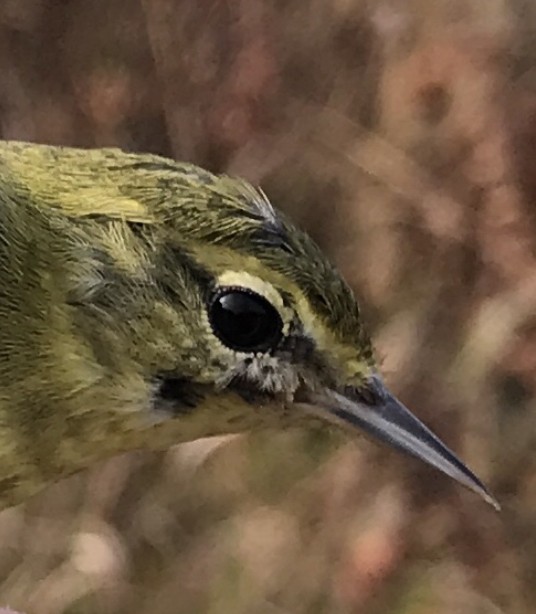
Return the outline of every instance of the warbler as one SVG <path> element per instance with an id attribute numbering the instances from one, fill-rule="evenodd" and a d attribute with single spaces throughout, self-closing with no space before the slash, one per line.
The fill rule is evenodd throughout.
<path id="1" fill-rule="evenodd" d="M 117 149 L 82 150 L 14 142 L 0 142 L 0 508 L 21 502 L 50 482 L 118 452 L 143 447 L 156 448 L 211 435 L 326 420 L 357 430 L 361 429 L 429 463 L 497 505 L 480 480 L 387 390 L 377 369 L 373 349 L 353 293 L 315 243 L 273 208 L 264 193 L 242 180 L 212 174 L 198 167 L 153 155 L 130 154 Z"/>

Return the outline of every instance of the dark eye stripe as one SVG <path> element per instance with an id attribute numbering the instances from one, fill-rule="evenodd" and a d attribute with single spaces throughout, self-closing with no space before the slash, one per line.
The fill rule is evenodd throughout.
<path id="1" fill-rule="evenodd" d="M 215 278 L 209 271 L 202 266 L 190 255 L 186 249 L 176 246 L 164 245 L 156 257 L 153 267 L 155 278 L 165 293 L 169 295 L 170 302 L 174 302 L 180 298 L 185 286 L 184 281 L 188 279 L 192 280 L 198 287 L 202 298 L 206 301 L 211 290 L 215 284 Z"/>

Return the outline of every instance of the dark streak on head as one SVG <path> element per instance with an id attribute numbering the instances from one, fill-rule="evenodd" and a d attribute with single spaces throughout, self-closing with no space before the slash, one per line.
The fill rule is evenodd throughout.
<path id="1" fill-rule="evenodd" d="M 158 373 L 155 379 L 157 386 L 153 403 L 155 411 L 162 412 L 175 416 L 187 414 L 191 413 L 202 402 L 206 395 L 206 391 L 202 385 L 194 383 L 186 378 L 180 378 L 173 374 L 163 373 Z"/>
<path id="2" fill-rule="evenodd" d="M 201 295 L 208 301 L 208 294 L 215 283 L 214 277 L 193 258 L 184 247 L 178 247 L 167 244 L 163 246 L 157 256 L 153 267 L 155 278 L 160 287 L 173 303 L 181 299 L 181 294 L 186 291 L 183 279 L 179 276 L 179 272 L 188 276 L 198 288 Z"/>
<path id="3" fill-rule="evenodd" d="M 133 163 L 128 167 L 133 170 L 141 170 L 151 172 L 163 172 L 161 171 L 170 172 L 176 174 L 177 172 L 177 168 L 176 164 L 172 162 L 168 162 L 164 160 L 152 160 L 150 161 L 142 161 Z M 124 171 L 124 166 L 118 167 L 109 166 L 110 169 Z"/>
<path id="4" fill-rule="evenodd" d="M 316 348 L 313 340 L 299 335 L 292 334 L 284 339 L 277 351 L 279 353 L 284 355 L 294 364 L 304 364 L 310 361 L 316 352 Z"/>
<path id="5" fill-rule="evenodd" d="M 268 222 L 252 232 L 252 242 L 261 248 L 274 249 L 283 251 L 290 255 L 293 254 L 288 237 L 283 228 L 270 222 Z"/>

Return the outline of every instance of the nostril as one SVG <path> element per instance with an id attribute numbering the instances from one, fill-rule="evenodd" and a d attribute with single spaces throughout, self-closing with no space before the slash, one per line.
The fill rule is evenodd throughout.
<path id="1" fill-rule="evenodd" d="M 344 396 L 349 399 L 368 406 L 373 407 L 380 405 L 384 397 L 383 390 L 380 383 L 376 377 L 373 377 L 359 386 L 348 386 L 344 387 L 343 392 Z"/>
<path id="2" fill-rule="evenodd" d="M 357 395 L 359 399 L 367 405 L 374 406 L 378 404 L 379 398 L 375 391 L 372 387 L 368 386 L 363 386 L 357 390 Z"/>

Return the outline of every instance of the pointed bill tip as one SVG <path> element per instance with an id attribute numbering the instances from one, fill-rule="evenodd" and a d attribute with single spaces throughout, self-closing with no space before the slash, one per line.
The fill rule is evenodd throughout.
<path id="1" fill-rule="evenodd" d="M 441 471 L 480 496 L 497 511 L 501 509 L 499 503 L 490 493 L 481 481 L 443 442 L 388 391 L 379 377 L 375 375 L 370 382 L 369 391 L 372 397 L 366 401 L 357 394 L 344 395 L 334 391 L 328 391 L 311 399 L 316 409 L 315 413 L 319 415 L 321 411 L 326 418 L 334 419 L 340 424 L 360 429 L 398 449 L 419 459 Z"/>
<path id="2" fill-rule="evenodd" d="M 485 501 L 494 508 L 496 512 L 501 512 L 502 510 L 501 506 L 497 499 L 486 490 L 484 491 L 479 493 L 484 500 Z"/>

